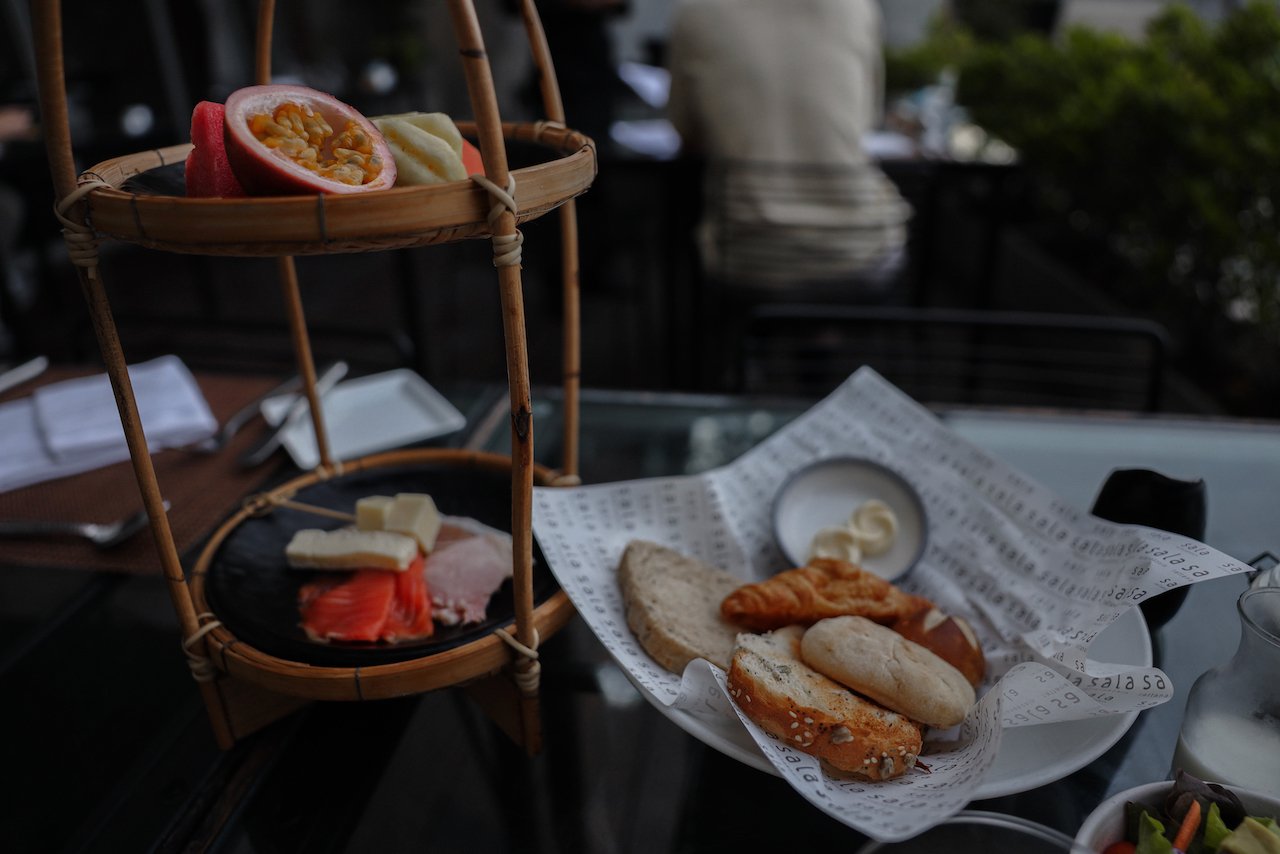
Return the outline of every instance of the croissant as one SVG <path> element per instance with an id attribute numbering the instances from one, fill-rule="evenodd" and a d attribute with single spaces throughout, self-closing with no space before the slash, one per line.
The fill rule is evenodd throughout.
<path id="1" fill-rule="evenodd" d="M 784 571 L 764 581 L 743 586 L 730 593 L 721 603 L 721 614 L 728 620 L 751 631 L 767 631 L 795 624 L 808 625 L 825 618 L 844 615 L 862 616 L 880 623 L 888 623 L 907 617 L 929 604 L 926 600 L 903 592 L 885 580 L 846 561 L 817 557 L 807 566 Z"/>

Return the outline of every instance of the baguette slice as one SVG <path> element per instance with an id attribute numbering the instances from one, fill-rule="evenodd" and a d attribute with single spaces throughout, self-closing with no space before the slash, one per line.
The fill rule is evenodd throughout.
<path id="1" fill-rule="evenodd" d="M 739 634 L 728 676 L 729 693 L 741 710 L 756 724 L 793 747 L 820 758 L 836 769 L 867 779 L 880 780 L 900 776 L 913 768 L 922 747 L 922 732 L 918 724 L 857 695 L 806 665 L 799 654 L 803 629 L 794 625 L 763 635 Z"/>
<path id="2" fill-rule="evenodd" d="M 620 561 L 618 579 L 624 601 L 627 623 L 644 649 L 664 668 L 681 675 L 686 665 L 695 658 L 703 658 L 724 669 L 728 668 L 738 630 L 720 616 L 719 605 L 725 596 L 741 584 L 741 580 L 724 571 L 670 549 L 648 541 L 636 540 L 629 543 Z"/>
<path id="3" fill-rule="evenodd" d="M 974 689 L 959 670 L 926 648 L 887 628 L 862 617 L 846 616 L 819 621 L 805 631 L 801 644 L 801 656 L 810 667 L 845 686 L 922 724 L 944 728 L 960 724 L 976 700 Z"/>

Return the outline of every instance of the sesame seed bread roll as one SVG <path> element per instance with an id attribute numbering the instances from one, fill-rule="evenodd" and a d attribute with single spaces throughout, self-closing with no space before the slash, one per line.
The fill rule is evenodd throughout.
<path id="1" fill-rule="evenodd" d="M 741 580 L 722 570 L 652 542 L 636 540 L 629 543 L 622 556 L 618 570 L 618 580 L 623 597 L 627 623 L 643 648 L 664 668 L 681 675 L 686 665 L 695 658 L 703 658 L 724 669 L 728 669 L 738 629 L 720 617 L 719 606 L 724 597 L 741 584 Z"/>
<path id="2" fill-rule="evenodd" d="M 914 766 L 922 746 L 922 731 L 917 723 L 855 694 L 806 665 L 800 658 L 802 627 L 791 626 L 763 635 L 739 634 L 727 680 L 731 697 L 749 719 L 791 746 L 825 761 L 832 767 L 863 779 L 880 780 L 901 776 Z"/>
<path id="3" fill-rule="evenodd" d="M 813 669 L 888 708 L 926 725 L 944 728 L 960 724 L 975 701 L 975 691 L 961 672 L 927 649 L 903 637 L 893 630 L 861 617 L 837 617 L 818 622 L 805 631 L 801 643 L 801 657 Z"/>

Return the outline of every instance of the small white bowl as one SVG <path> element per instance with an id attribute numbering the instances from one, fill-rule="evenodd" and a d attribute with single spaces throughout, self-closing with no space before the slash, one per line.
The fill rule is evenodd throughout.
<path id="1" fill-rule="evenodd" d="M 927 538 L 927 517 L 921 496 L 900 474 L 879 463 L 863 458 L 841 457 L 819 461 L 797 471 L 784 482 L 774 499 L 772 516 L 776 543 L 794 567 L 806 564 L 813 535 L 821 529 L 845 524 L 855 509 L 868 500 L 879 499 L 889 506 L 897 518 L 898 530 L 891 547 L 879 555 L 865 556 L 858 562 L 861 567 L 888 580 L 898 579 L 921 558 Z"/>
<path id="2" fill-rule="evenodd" d="M 917 836 L 901 842 L 893 843 L 869 842 L 857 850 L 857 854 L 988 854 L 1002 852 L 1017 852 L 1021 854 L 1073 854 L 1069 837 L 1049 827 L 1011 815 L 984 811 L 964 810 Z"/>
<path id="3" fill-rule="evenodd" d="M 1125 820 L 1125 804 L 1131 800 L 1157 810 L 1173 785 L 1173 781 L 1161 781 L 1140 786 L 1117 793 L 1101 803 L 1084 821 L 1075 837 L 1076 849 L 1084 854 L 1088 852 L 1100 852 L 1109 845 L 1124 838 Z M 1248 814 L 1280 817 L 1280 798 L 1259 792 L 1227 785 L 1229 789 L 1237 795 Z"/>

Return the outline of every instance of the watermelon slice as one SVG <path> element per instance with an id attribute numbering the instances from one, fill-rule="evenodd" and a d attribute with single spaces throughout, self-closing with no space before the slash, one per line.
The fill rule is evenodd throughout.
<path id="1" fill-rule="evenodd" d="M 186 161 L 185 173 L 186 193 L 187 197 L 245 197 L 246 193 L 232 171 L 226 153 L 224 139 L 224 106 L 215 102 L 201 101 L 193 110 L 191 126 L 191 137 L 194 147 Z"/>

